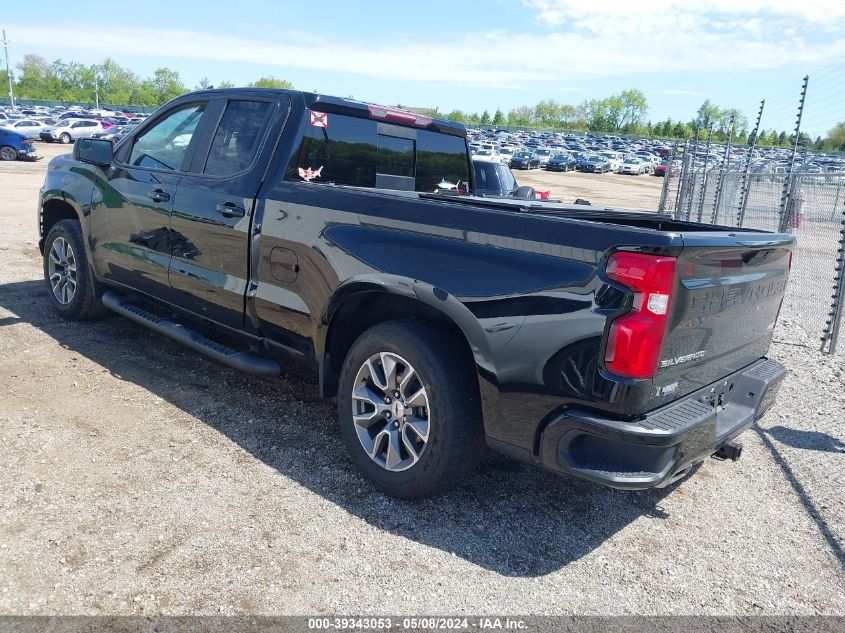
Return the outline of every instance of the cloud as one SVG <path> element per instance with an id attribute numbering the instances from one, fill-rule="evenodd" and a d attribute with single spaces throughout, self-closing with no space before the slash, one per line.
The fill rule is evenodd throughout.
<path id="1" fill-rule="evenodd" d="M 821 64 L 845 57 L 845 38 L 836 35 L 845 27 L 845 2 L 762 0 L 661 0 L 660 4 L 628 2 L 624 4 L 586 0 L 522 0 L 543 27 L 524 31 L 441 32 L 435 35 L 370 38 L 367 32 L 341 39 L 289 31 L 271 39 L 180 29 L 149 29 L 111 26 L 108 30 L 70 24 L 62 27 L 17 25 L 13 29 L 17 43 L 36 50 L 46 41 L 61 41 L 64 47 L 122 59 L 135 56 L 166 58 L 171 66 L 180 59 L 264 65 L 283 75 L 285 68 L 337 72 L 388 81 L 411 81 L 432 85 L 494 88 L 501 90 L 542 90 L 547 93 L 580 92 L 583 80 L 615 76 L 628 77 L 650 73 L 729 73 L 752 69 L 770 69 L 793 65 Z M 84 37 L 69 37 L 69 33 L 85 33 Z"/>

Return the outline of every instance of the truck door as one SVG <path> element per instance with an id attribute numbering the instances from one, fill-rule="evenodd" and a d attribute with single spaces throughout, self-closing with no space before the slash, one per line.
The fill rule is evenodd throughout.
<path id="1" fill-rule="evenodd" d="M 232 328 L 240 329 L 243 325 L 245 296 L 249 274 L 250 227 L 254 210 L 254 201 L 264 176 L 277 139 L 290 109 L 290 98 L 283 94 L 251 93 L 239 92 L 237 97 L 212 99 L 208 115 L 217 124 L 207 127 L 207 135 L 193 158 L 189 172 L 182 177 L 174 201 L 171 229 L 171 257 L 168 281 L 177 294 L 177 304 L 197 314 Z"/>
<path id="2" fill-rule="evenodd" d="M 205 119 L 207 100 L 181 104 L 158 115 L 117 151 L 113 167 L 106 171 L 103 180 L 96 179 L 91 216 L 92 252 L 94 264 L 102 277 L 165 300 L 171 300 L 168 272 L 171 248 L 170 222 L 173 202 L 179 182 L 190 164 L 199 134 L 195 134 Z"/>

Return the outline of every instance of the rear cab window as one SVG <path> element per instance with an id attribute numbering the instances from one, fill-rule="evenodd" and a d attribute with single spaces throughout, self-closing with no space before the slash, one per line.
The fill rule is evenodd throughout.
<path id="1" fill-rule="evenodd" d="M 310 125 L 311 112 L 306 112 L 302 139 L 285 172 L 285 180 L 425 192 L 434 192 L 439 184 L 444 180 L 454 184 L 470 179 L 465 138 L 423 129 L 380 122 L 370 119 L 331 113 L 325 115 L 325 126 Z"/>

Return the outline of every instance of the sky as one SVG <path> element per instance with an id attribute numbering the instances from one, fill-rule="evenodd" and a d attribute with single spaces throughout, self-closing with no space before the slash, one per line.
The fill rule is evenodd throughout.
<path id="1" fill-rule="evenodd" d="M 367 0 L 272 2 L 261 0 L 182 2 L 146 0 L 125 10 L 116 5 L 113 19 L 106 8 L 93 10 L 86 3 L 40 0 L 36 8 L 20 0 L 6 4 L 0 15 L 0 27 L 6 29 L 12 66 L 26 53 L 93 64 L 108 56 L 144 77 L 163 65 L 177 70 L 189 88 L 207 76 L 213 85 L 226 79 L 240 85 L 268 74 L 291 81 L 297 88 L 385 104 L 481 112 L 533 104 L 544 98 L 575 104 L 631 88 L 641 89 L 649 99 L 649 120 L 690 119 L 707 97 L 722 107 L 739 107 L 752 122 L 762 99 L 767 100 L 761 127 L 792 130 L 804 75 L 810 76 L 803 129 L 812 135 L 823 134 L 845 115 L 845 0 L 463 0 L 371 1 Z"/>

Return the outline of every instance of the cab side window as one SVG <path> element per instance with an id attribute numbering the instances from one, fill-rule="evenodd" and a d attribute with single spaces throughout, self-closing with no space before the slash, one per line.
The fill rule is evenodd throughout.
<path id="1" fill-rule="evenodd" d="M 171 112 L 134 140 L 128 163 L 133 166 L 167 170 L 182 171 L 187 168 L 186 162 L 190 143 L 206 108 L 206 104 L 189 104 Z"/>
<path id="2" fill-rule="evenodd" d="M 265 101 L 231 100 L 227 105 L 214 136 L 203 173 L 216 176 L 230 176 L 244 171 L 252 165 L 265 135 L 273 104 Z"/>

